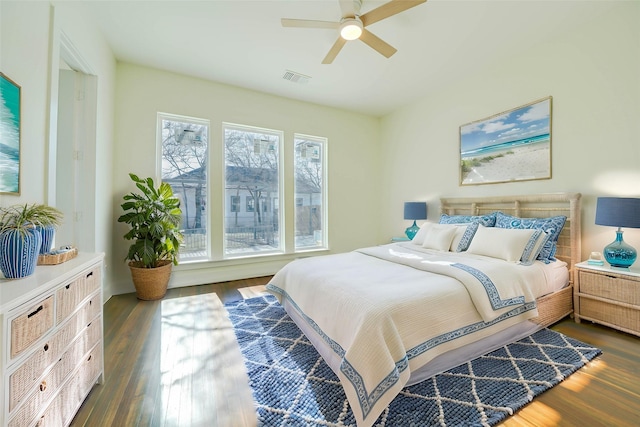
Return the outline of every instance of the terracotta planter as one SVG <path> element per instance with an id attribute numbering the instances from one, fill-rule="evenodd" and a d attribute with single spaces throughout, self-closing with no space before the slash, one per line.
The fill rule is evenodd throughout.
<path id="1" fill-rule="evenodd" d="M 170 260 L 160 261 L 160 266 L 155 268 L 144 268 L 140 262 L 130 262 L 129 265 L 133 281 L 138 299 L 145 300 L 155 300 L 162 299 L 166 293 L 173 265 Z"/>

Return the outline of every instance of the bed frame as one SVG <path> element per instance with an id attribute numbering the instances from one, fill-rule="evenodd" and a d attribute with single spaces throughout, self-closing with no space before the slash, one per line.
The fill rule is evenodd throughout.
<path id="1" fill-rule="evenodd" d="M 452 215 L 483 215 L 498 211 L 515 216 L 533 218 L 543 218 L 551 216 L 565 215 L 567 220 L 558 240 L 556 258 L 566 262 L 569 270 L 570 283 L 568 287 L 537 299 L 539 316 L 532 320 L 543 326 L 548 326 L 573 313 L 573 291 L 574 265 L 581 261 L 581 193 L 554 193 L 547 194 L 512 196 L 501 196 L 469 198 L 441 198 L 441 213 Z"/>

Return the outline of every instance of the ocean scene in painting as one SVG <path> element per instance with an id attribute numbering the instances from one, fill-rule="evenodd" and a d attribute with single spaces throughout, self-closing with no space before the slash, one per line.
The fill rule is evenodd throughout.
<path id="1" fill-rule="evenodd" d="M 15 193 L 19 192 L 20 144 L 20 89 L 2 76 L 0 76 L 0 192 L 10 192 Z"/>
<path id="2" fill-rule="evenodd" d="M 462 184 L 485 183 L 550 178 L 550 148 L 551 136 L 550 129 L 551 97 L 541 101 L 480 121 L 461 126 L 460 131 L 461 177 Z"/>

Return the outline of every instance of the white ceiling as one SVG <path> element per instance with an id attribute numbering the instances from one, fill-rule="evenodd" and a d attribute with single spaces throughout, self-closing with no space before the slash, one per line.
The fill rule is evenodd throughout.
<path id="1" fill-rule="evenodd" d="M 335 21 L 339 20 L 341 14 L 338 0 L 212 0 L 190 1 L 107 1 L 93 0 L 82 2 L 95 19 L 118 60 L 170 71 L 286 97 L 378 116 L 382 116 L 431 93 L 528 46 L 541 42 L 568 22 L 575 23 L 579 12 L 581 20 L 593 19 L 602 7 L 585 7 L 587 2 L 574 1 L 474 0 L 431 0 L 366 28 L 396 48 L 399 52 L 387 59 L 360 41 L 348 42 L 331 65 L 320 64 L 337 38 L 337 30 L 282 28 L 281 17 Z M 287 69 L 312 77 L 307 84 L 294 83 L 282 78 Z M 363 0 L 362 14 L 380 5 L 385 1 Z"/>

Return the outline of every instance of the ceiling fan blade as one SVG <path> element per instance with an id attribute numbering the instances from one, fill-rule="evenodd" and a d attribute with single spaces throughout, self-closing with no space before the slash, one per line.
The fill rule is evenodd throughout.
<path id="1" fill-rule="evenodd" d="M 384 19 L 426 2 L 428 0 L 392 0 L 360 16 L 363 26 L 369 25 Z"/>
<path id="2" fill-rule="evenodd" d="M 346 40 L 341 37 L 338 37 L 338 38 L 328 53 L 325 57 L 322 62 L 322 64 L 331 64 L 335 58 L 341 50 L 346 43 Z"/>
<path id="3" fill-rule="evenodd" d="M 312 20 L 294 19 L 282 18 L 281 21 L 283 27 L 313 28 L 318 28 L 337 29 L 341 23 L 337 22 L 325 21 Z"/>
<path id="4" fill-rule="evenodd" d="M 391 57 L 391 56 L 397 52 L 397 49 L 387 43 L 366 29 L 363 29 L 363 32 L 359 39 L 361 40 L 375 50 L 387 58 Z"/>
<path id="5" fill-rule="evenodd" d="M 338 0 L 339 2 L 343 18 L 346 17 L 354 17 L 355 15 L 359 15 L 361 3 L 362 0 Z"/>

